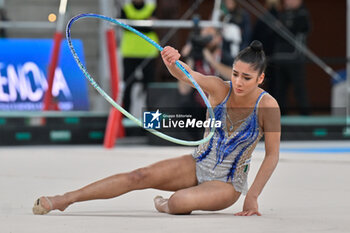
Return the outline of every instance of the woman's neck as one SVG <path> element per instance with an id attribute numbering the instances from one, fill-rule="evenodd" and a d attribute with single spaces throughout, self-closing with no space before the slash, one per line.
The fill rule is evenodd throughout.
<path id="1" fill-rule="evenodd" d="M 263 90 L 261 88 L 257 88 L 257 90 L 251 92 L 244 96 L 238 96 L 234 94 L 232 96 L 231 103 L 232 107 L 254 107 L 256 100 Z"/>

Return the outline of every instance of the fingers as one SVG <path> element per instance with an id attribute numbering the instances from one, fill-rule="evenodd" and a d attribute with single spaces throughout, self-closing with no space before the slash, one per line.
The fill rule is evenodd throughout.
<path id="1" fill-rule="evenodd" d="M 167 46 L 168 47 L 165 47 L 161 53 L 163 58 L 166 62 L 170 64 L 174 64 L 176 60 L 178 60 L 180 57 L 180 53 L 179 55 L 178 51 L 171 47 Z"/>
<path id="2" fill-rule="evenodd" d="M 169 46 L 166 46 L 161 53 L 163 59 L 166 64 L 169 65 L 173 64 L 180 58 L 180 54 L 179 54 L 178 50 L 175 49 Z"/>
<path id="3" fill-rule="evenodd" d="M 233 215 L 238 216 L 250 216 L 254 215 L 261 216 L 261 213 L 257 211 L 242 211 Z"/>
<path id="4" fill-rule="evenodd" d="M 247 212 L 248 211 L 244 211 L 234 214 L 236 216 L 246 216 Z"/>
<path id="5" fill-rule="evenodd" d="M 261 216 L 261 213 L 257 211 L 248 211 L 247 215 L 244 216 L 250 216 L 254 215 Z"/>

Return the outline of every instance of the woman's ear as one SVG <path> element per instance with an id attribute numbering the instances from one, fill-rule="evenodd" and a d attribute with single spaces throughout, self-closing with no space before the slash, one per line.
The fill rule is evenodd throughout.
<path id="1" fill-rule="evenodd" d="M 265 73 L 263 72 L 258 78 L 258 83 L 259 85 L 263 83 L 265 77 Z"/>

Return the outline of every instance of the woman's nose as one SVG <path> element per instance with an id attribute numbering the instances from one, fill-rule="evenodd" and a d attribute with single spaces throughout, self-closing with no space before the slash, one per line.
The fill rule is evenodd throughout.
<path id="1" fill-rule="evenodd" d="M 240 77 L 238 77 L 235 79 L 235 83 L 237 86 L 241 86 L 242 85 L 242 81 Z"/>

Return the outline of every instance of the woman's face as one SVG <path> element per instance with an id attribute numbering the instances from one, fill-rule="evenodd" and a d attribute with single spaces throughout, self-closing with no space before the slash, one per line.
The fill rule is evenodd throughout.
<path id="1" fill-rule="evenodd" d="M 263 73 L 259 75 L 259 72 L 252 67 L 251 64 L 245 63 L 239 60 L 234 63 L 233 67 L 232 76 L 231 81 L 232 79 L 233 90 L 236 95 L 240 96 L 244 96 L 248 94 L 253 92 L 262 83 L 264 79 L 264 73 Z"/>
<path id="2" fill-rule="evenodd" d="M 205 46 L 210 50 L 213 50 L 217 48 L 221 43 L 222 39 L 220 33 L 215 28 L 211 27 L 207 27 L 207 28 L 202 29 L 201 34 L 201 36 L 212 36 L 212 37 L 211 41 Z"/>
<path id="3" fill-rule="evenodd" d="M 231 11 L 235 9 L 236 5 L 236 1 L 234 0 L 225 0 L 225 2 L 224 2 L 227 9 Z"/>
<path id="4" fill-rule="evenodd" d="M 302 4 L 302 0 L 284 0 L 284 5 L 285 9 L 290 10 L 296 9 L 300 7 Z"/>

